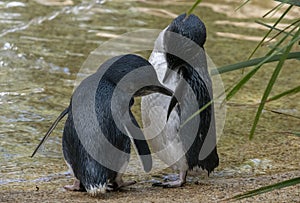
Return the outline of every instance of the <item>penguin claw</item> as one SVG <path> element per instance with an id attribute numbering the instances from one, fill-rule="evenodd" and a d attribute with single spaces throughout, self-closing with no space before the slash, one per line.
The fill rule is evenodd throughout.
<path id="1" fill-rule="evenodd" d="M 116 190 L 117 186 L 116 183 L 108 183 L 106 189 L 108 191 L 112 191 Z"/>
<path id="2" fill-rule="evenodd" d="M 179 174 L 167 174 L 169 175 L 164 175 L 163 178 L 164 181 L 176 181 L 180 179 Z"/>

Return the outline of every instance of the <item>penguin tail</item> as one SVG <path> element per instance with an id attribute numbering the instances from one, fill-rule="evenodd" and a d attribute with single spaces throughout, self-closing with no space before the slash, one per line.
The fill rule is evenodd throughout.
<path id="1" fill-rule="evenodd" d="M 51 126 L 47 132 L 44 136 L 43 138 L 38 145 L 32 154 L 31 157 L 32 158 L 36 153 L 39 149 L 44 143 L 52 132 L 63 117 L 67 114 L 68 114 L 69 110 L 69 107 L 67 107 L 57 118 Z"/>
<path id="2" fill-rule="evenodd" d="M 218 167 L 219 163 L 219 159 L 217 151 L 217 150 L 216 146 L 213 151 L 203 160 L 199 160 L 198 162 L 198 166 L 205 170 L 207 170 L 208 174 L 208 177 L 212 171 L 214 171 L 215 168 Z"/>

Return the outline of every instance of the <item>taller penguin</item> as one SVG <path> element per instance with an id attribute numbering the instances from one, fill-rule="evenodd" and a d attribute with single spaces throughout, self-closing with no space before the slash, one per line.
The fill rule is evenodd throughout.
<path id="1" fill-rule="evenodd" d="M 156 70 L 159 80 L 167 87 L 174 91 L 174 93 L 180 105 L 176 105 L 177 101 L 163 95 L 155 94 L 143 97 L 141 105 L 144 133 L 152 150 L 152 154 L 157 154 L 160 159 L 175 170 L 179 170 L 180 174 L 177 180 L 157 184 L 155 185 L 166 187 L 181 187 L 186 181 L 186 177 L 188 170 L 192 170 L 193 168 L 200 167 L 208 171 L 208 174 L 218 166 L 219 162 L 216 145 L 216 135 L 214 111 L 214 107 L 210 100 L 213 100 L 211 79 L 208 72 L 204 44 L 206 40 L 206 29 L 204 24 L 197 16 L 182 14 L 173 20 L 169 26 L 161 33 L 157 40 L 153 51 L 149 60 Z M 206 106 L 207 106 L 200 114 L 190 119 L 194 112 Z"/>
<path id="2" fill-rule="evenodd" d="M 125 171 L 129 161 L 130 151 L 130 141 L 132 141 L 145 171 L 148 172 L 152 169 L 152 160 L 149 148 L 145 138 L 137 122 L 130 109 L 134 102 L 134 97 L 146 95 L 156 92 L 160 92 L 167 95 L 172 96 L 172 92 L 162 86 L 159 82 L 155 71 L 148 61 L 136 55 L 129 54 L 112 58 L 101 65 L 97 72 L 83 80 L 74 92 L 69 106 L 57 119 L 46 134 L 44 138 L 33 154 L 32 157 L 39 147 L 52 131 L 59 121 L 68 113 L 68 116 L 64 127 L 62 143 L 63 153 L 65 160 L 75 177 L 75 183 L 64 187 L 69 190 L 85 190 L 93 196 L 103 193 L 107 190 L 111 190 L 130 185 L 135 183 L 134 181 L 128 182 L 123 182 L 122 176 Z"/>

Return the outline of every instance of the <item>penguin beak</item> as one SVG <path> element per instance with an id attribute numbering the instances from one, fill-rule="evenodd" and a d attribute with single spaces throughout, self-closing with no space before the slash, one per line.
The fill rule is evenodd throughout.
<path id="1" fill-rule="evenodd" d="M 173 71 L 169 68 L 167 68 L 163 79 L 162 81 L 164 84 L 167 80 L 168 81 L 169 78 L 172 72 Z"/>
<path id="2" fill-rule="evenodd" d="M 184 80 L 181 80 L 177 86 L 173 95 L 170 101 L 169 108 L 168 106 L 167 118 L 167 122 L 168 120 L 170 115 L 173 110 L 177 105 L 178 107 L 179 112 L 178 112 L 180 115 L 180 102 L 178 102 L 181 100 L 183 96 L 184 90 L 185 85 Z M 179 101 L 177 100 L 179 99 Z"/>
<path id="3" fill-rule="evenodd" d="M 159 93 L 169 96 L 173 96 L 173 94 L 172 90 L 171 90 L 167 88 L 162 86 L 152 85 L 150 86 L 146 86 L 140 89 L 136 92 L 135 92 L 134 96 L 136 97 L 137 96 L 144 96 L 154 93 Z"/>
<path id="4" fill-rule="evenodd" d="M 152 86 L 147 86 L 140 89 L 133 95 L 136 96 L 145 96 L 152 93 L 160 93 L 168 96 L 172 96 L 170 104 L 168 109 L 167 116 L 167 121 L 169 118 L 169 116 L 172 111 L 179 102 L 178 101 L 176 96 L 175 98 L 175 93 L 173 94 L 172 90 L 169 89 L 165 87 L 161 86 L 151 85 Z M 170 72 L 172 72 L 171 70 Z M 180 112 L 180 109 L 179 110 Z"/>
<path id="5" fill-rule="evenodd" d="M 167 114 L 167 122 L 168 120 L 170 115 L 174 108 L 178 105 L 179 110 L 180 112 L 180 108 L 179 103 L 176 97 L 175 96 L 171 96 L 173 97 L 171 98 L 170 103 Z"/>

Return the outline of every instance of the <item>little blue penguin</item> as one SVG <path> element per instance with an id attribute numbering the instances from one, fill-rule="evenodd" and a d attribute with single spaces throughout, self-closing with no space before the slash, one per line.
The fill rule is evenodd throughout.
<path id="1" fill-rule="evenodd" d="M 131 141 L 141 161 L 143 168 L 148 173 L 152 167 L 152 160 L 150 150 L 146 140 L 137 122 L 130 109 L 134 103 L 134 97 L 142 96 L 157 92 L 170 96 L 172 96 L 172 91 L 165 87 L 159 82 L 155 71 L 152 65 L 146 60 L 139 56 L 130 54 L 114 57 L 101 65 L 97 72 L 84 79 L 76 89 L 71 98 L 70 104 L 60 115 L 52 125 L 32 155 L 32 157 L 47 138 L 61 119 L 66 115 L 68 115 L 64 128 L 62 142 L 62 149 L 65 160 L 75 178 L 74 184 L 65 186 L 67 190 L 84 190 L 93 196 L 103 193 L 108 190 L 113 190 L 136 183 L 135 181 L 123 182 L 122 177 L 129 163 Z"/>
<path id="2" fill-rule="evenodd" d="M 156 70 L 159 80 L 167 87 L 174 91 L 174 95 L 172 98 L 157 94 L 154 94 L 142 97 L 141 108 L 144 134 L 152 151 L 152 155 L 157 154 L 160 159 L 170 167 L 180 172 L 179 177 L 175 180 L 154 184 L 155 186 L 170 187 L 181 187 L 186 181 L 187 171 L 200 168 L 207 170 L 209 175 L 219 164 L 219 159 L 216 146 L 216 135 L 214 111 L 212 91 L 212 83 L 207 68 L 207 63 L 204 48 L 204 44 L 206 40 L 206 29 L 204 24 L 197 16 L 182 14 L 173 20 L 169 26 L 161 33 L 157 40 L 149 60 Z M 191 119 L 192 114 L 201 108 L 205 109 Z"/>

